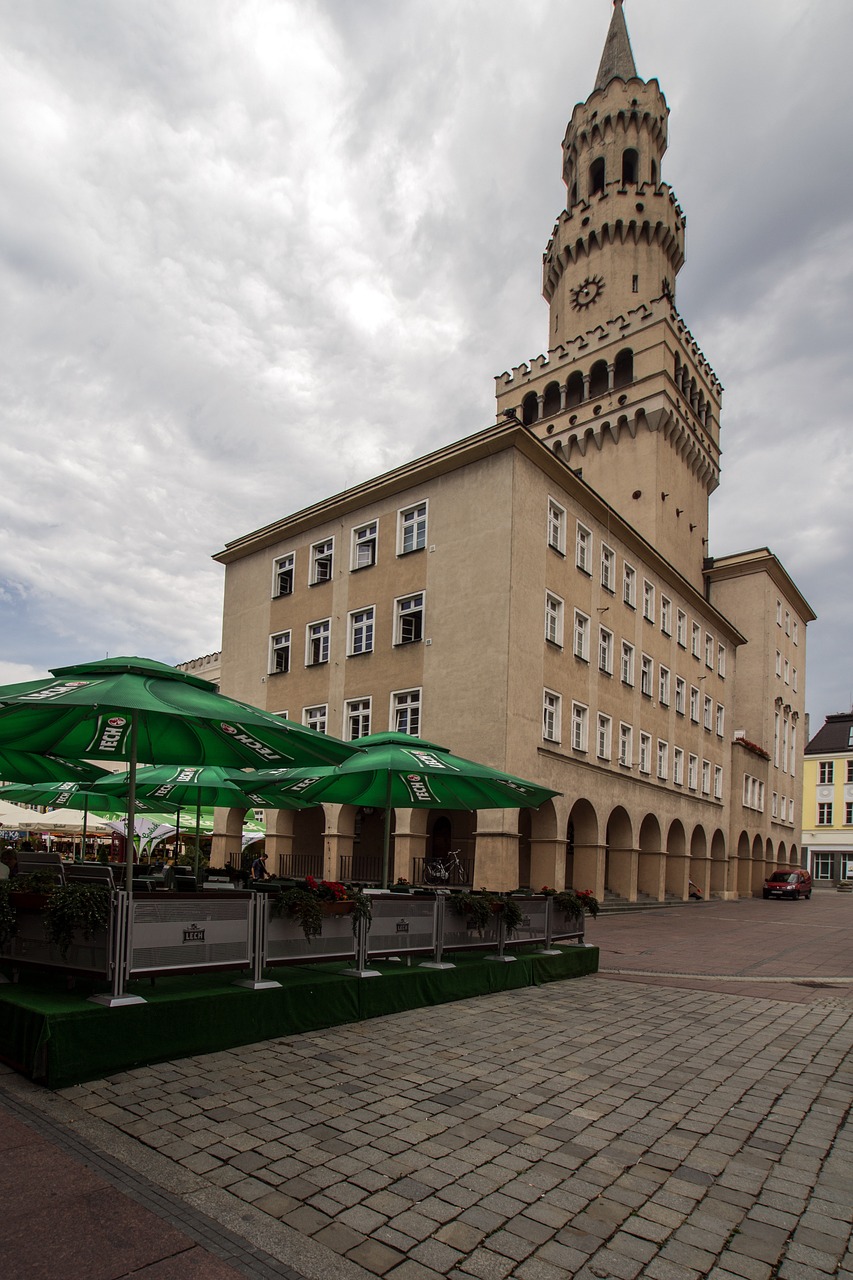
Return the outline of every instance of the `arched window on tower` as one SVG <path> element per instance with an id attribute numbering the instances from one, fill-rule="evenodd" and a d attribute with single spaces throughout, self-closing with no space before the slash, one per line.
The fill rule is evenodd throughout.
<path id="1" fill-rule="evenodd" d="M 560 388 L 558 382 L 552 382 L 546 386 L 544 394 L 543 413 L 543 417 L 550 417 L 560 411 Z"/>
<path id="2" fill-rule="evenodd" d="M 593 398 L 605 394 L 608 390 L 608 368 L 606 360 L 602 360 L 595 363 L 592 367 L 590 374 L 590 397 Z"/>
<path id="3" fill-rule="evenodd" d="M 570 207 L 574 207 L 578 202 L 578 188 L 576 180 L 571 186 Z"/>
<path id="4" fill-rule="evenodd" d="M 575 371 L 569 376 L 566 386 L 566 403 L 567 407 L 574 407 L 579 405 L 583 402 L 584 392 L 584 385 L 583 374 L 579 371 Z"/>
<path id="5" fill-rule="evenodd" d="M 590 196 L 603 193 L 605 189 L 605 162 L 603 157 L 600 157 L 590 165 L 589 176 L 589 192 Z"/>
<path id="6" fill-rule="evenodd" d="M 620 388 L 629 385 L 634 379 L 633 363 L 633 350 L 624 348 L 616 357 L 614 364 L 614 388 Z"/>
<path id="7" fill-rule="evenodd" d="M 639 158 L 638 153 L 634 148 L 630 148 L 623 151 L 622 162 L 622 186 L 637 185 L 638 177 Z"/>
<path id="8" fill-rule="evenodd" d="M 657 188 L 658 184 L 658 169 L 656 160 L 652 159 L 651 164 L 651 183 L 654 188 Z"/>
<path id="9" fill-rule="evenodd" d="M 524 425 L 530 425 L 538 420 L 538 398 L 535 392 L 530 392 L 524 398 L 522 405 L 522 421 Z"/>

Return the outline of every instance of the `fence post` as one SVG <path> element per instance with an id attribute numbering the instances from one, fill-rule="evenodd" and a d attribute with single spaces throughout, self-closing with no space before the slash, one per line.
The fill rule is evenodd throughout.
<path id="1" fill-rule="evenodd" d="M 456 968 L 455 964 L 443 961 L 443 940 L 446 903 L 446 895 L 437 893 L 435 897 L 433 924 L 434 935 L 433 939 L 434 945 L 433 956 L 431 960 L 423 961 L 418 967 L 436 970 L 450 970 Z"/>
<path id="2" fill-rule="evenodd" d="M 546 915 L 545 937 L 543 946 L 540 951 L 540 954 L 547 955 L 558 955 L 562 953 L 556 948 L 552 944 L 553 914 L 553 908 L 552 897 L 547 897 L 545 905 Z"/>
<path id="3" fill-rule="evenodd" d="M 369 927 L 364 919 L 360 918 L 356 921 L 355 944 L 355 962 L 354 967 L 339 971 L 344 975 L 360 978 L 381 977 L 381 972 L 368 968 L 368 941 Z"/>
<path id="4" fill-rule="evenodd" d="M 268 895 L 261 893 L 253 893 L 250 900 L 252 943 L 252 978 L 236 980 L 233 985 L 255 990 L 280 988 L 282 984 L 272 979 L 264 979 L 263 972 L 267 956 L 267 930 L 269 903 Z"/>
<path id="5" fill-rule="evenodd" d="M 108 946 L 112 968 L 112 991 L 108 994 L 98 994 L 88 997 L 89 1001 L 110 1008 L 146 1003 L 143 997 L 127 993 L 125 989 L 130 970 L 131 931 L 130 910 L 130 900 L 126 890 L 116 890 L 111 905 L 111 919 L 110 938 Z"/>

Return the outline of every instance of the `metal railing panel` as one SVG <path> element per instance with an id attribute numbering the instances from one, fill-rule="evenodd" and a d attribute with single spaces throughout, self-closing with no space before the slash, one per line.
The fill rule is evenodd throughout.
<path id="1" fill-rule="evenodd" d="M 251 899 L 247 893 L 226 898 L 221 893 L 214 897 L 199 894 L 182 896 L 150 895 L 133 899 L 131 907 L 129 957 L 130 974 L 175 972 L 213 967 L 248 968 L 252 963 L 253 937 Z"/>

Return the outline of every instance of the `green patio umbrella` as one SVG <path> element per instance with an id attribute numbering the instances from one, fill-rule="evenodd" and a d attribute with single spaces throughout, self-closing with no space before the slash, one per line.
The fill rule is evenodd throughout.
<path id="1" fill-rule="evenodd" d="M 123 789 L 110 795 L 105 795 L 88 790 L 88 785 L 76 782 L 61 782 L 40 784 L 13 784 L 0 788 L 0 796 L 17 804 L 33 804 L 52 809 L 67 808 L 83 811 L 81 854 L 85 847 L 89 813 L 102 817 L 111 817 L 121 813 L 122 806 L 117 802 L 127 796 L 127 781 Z M 151 805 L 137 801 L 137 809 L 148 810 Z M 108 778 L 117 776 L 98 770 L 99 775 Z"/>
<path id="2" fill-rule="evenodd" d="M 355 741 L 359 751 L 338 767 L 247 772 L 246 779 L 269 807 L 295 798 L 305 801 L 349 804 L 383 809 L 385 814 L 383 849 L 382 888 L 388 887 L 391 809 L 396 808 L 442 808 L 470 810 L 501 808 L 537 808 L 558 792 L 481 764 L 451 754 L 447 748 L 403 734 L 390 732 L 366 736 Z"/>
<path id="3" fill-rule="evenodd" d="M 13 748 L 0 749 L 0 779 L 6 782 L 27 784 L 58 783 L 73 781 L 84 783 L 108 775 L 108 771 L 88 762 L 67 760 L 49 754 L 43 755 L 17 750 Z"/>

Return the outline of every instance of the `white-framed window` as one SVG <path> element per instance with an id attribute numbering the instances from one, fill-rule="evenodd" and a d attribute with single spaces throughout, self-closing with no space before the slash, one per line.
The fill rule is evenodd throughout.
<path id="1" fill-rule="evenodd" d="M 784 627 L 786 635 L 790 636 L 791 632 L 791 616 L 789 611 L 785 609 L 785 625 Z"/>
<path id="2" fill-rule="evenodd" d="M 310 576 L 309 580 L 310 586 L 325 582 L 330 581 L 333 575 L 334 537 L 312 543 L 310 550 Z"/>
<path id="3" fill-rule="evenodd" d="M 817 825 L 832 825 L 833 817 L 833 806 L 832 802 L 818 802 L 818 809 Z"/>
<path id="4" fill-rule="evenodd" d="M 646 732 L 641 731 L 639 736 L 638 768 L 640 773 L 645 774 L 649 774 L 651 769 L 651 752 L 652 740 L 651 735 Z"/>
<path id="5" fill-rule="evenodd" d="M 711 789 L 711 763 L 707 760 L 702 760 L 702 794 L 706 795 L 710 795 Z"/>
<path id="6" fill-rule="evenodd" d="M 345 704 L 344 717 L 344 739 L 350 742 L 369 735 L 371 731 L 371 698 L 364 698 L 347 700 Z"/>
<path id="7" fill-rule="evenodd" d="M 331 624 L 331 619 L 325 619 L 308 624 L 306 631 L 306 651 L 305 666 L 311 666 L 327 663 L 329 659 Z"/>
<path id="8" fill-rule="evenodd" d="M 545 641 L 558 646 L 563 646 L 564 620 L 564 603 L 561 598 L 547 591 L 545 605 Z"/>
<path id="9" fill-rule="evenodd" d="M 295 561 L 295 553 L 289 553 L 276 558 L 273 563 L 273 585 L 272 594 L 274 598 L 292 594 L 294 585 Z"/>
<path id="10" fill-rule="evenodd" d="M 778 799 L 778 792 L 772 792 L 771 815 L 774 819 L 778 817 L 779 812 Z"/>
<path id="11" fill-rule="evenodd" d="M 576 609 L 574 615 L 574 652 L 575 656 L 585 661 L 589 659 L 590 618 Z"/>
<path id="12" fill-rule="evenodd" d="M 420 732 L 421 706 L 422 692 L 420 688 L 394 692 L 391 696 L 391 723 L 395 732 L 418 736 Z"/>
<path id="13" fill-rule="evenodd" d="M 790 724 L 787 714 L 783 715 L 782 734 L 782 758 L 781 765 L 783 772 L 787 773 L 788 769 L 789 740 Z"/>
<path id="14" fill-rule="evenodd" d="M 642 695 L 649 698 L 653 697 L 653 660 L 649 655 L 643 654 L 641 660 L 641 677 L 640 690 Z"/>
<path id="15" fill-rule="evenodd" d="M 602 588 L 611 593 L 615 592 L 616 574 L 616 554 L 614 550 L 602 542 L 601 551 L 601 584 Z"/>
<path id="16" fill-rule="evenodd" d="M 669 669 L 661 665 L 659 668 L 659 703 L 664 706 L 669 706 L 670 702 L 671 684 L 671 675 Z"/>
<path id="17" fill-rule="evenodd" d="M 785 820 L 787 816 L 787 801 L 786 797 L 782 796 L 780 803 L 780 816 L 782 820 Z"/>
<path id="18" fill-rule="evenodd" d="M 354 656 L 372 652 L 374 647 L 375 608 L 371 606 L 366 608 L 351 612 L 348 616 L 348 656 Z"/>
<path id="19" fill-rule="evenodd" d="M 575 751 L 586 752 L 588 748 L 588 722 L 589 714 L 588 707 L 573 701 L 572 706 L 572 747 Z"/>
<path id="20" fill-rule="evenodd" d="M 291 658 L 291 633 L 290 630 L 270 635 L 270 646 L 268 674 L 282 674 L 290 672 Z"/>
<path id="21" fill-rule="evenodd" d="M 636 570 L 625 561 L 623 568 L 623 602 L 631 608 L 636 608 Z"/>
<path id="22" fill-rule="evenodd" d="M 303 710 L 302 722 L 304 726 L 321 733 L 327 733 L 327 728 L 328 708 L 326 703 L 320 705 L 305 707 Z"/>
<path id="23" fill-rule="evenodd" d="M 780 730 L 781 722 L 780 713 L 776 710 L 774 718 L 774 764 L 778 769 L 780 761 L 779 759 L 780 747 Z"/>
<path id="24" fill-rule="evenodd" d="M 691 753 L 688 757 L 687 786 L 689 790 L 696 791 L 698 782 L 698 760 L 697 756 Z"/>
<path id="25" fill-rule="evenodd" d="M 776 604 L 776 622 L 777 626 L 782 626 L 782 605 L 781 600 L 777 599 Z"/>
<path id="26" fill-rule="evenodd" d="M 560 743 L 561 739 L 561 712 L 562 700 L 560 695 L 552 691 L 545 689 L 543 695 L 543 738 L 547 741 Z"/>
<path id="27" fill-rule="evenodd" d="M 612 718 L 599 712 L 597 719 L 597 755 L 599 759 L 610 760 L 612 747 Z"/>
<path id="28" fill-rule="evenodd" d="M 721 704 L 717 704 L 716 713 L 716 735 L 722 738 L 724 736 L 725 714 L 725 707 Z"/>
<path id="29" fill-rule="evenodd" d="M 667 781 L 668 776 L 668 770 L 669 750 L 668 743 L 658 739 L 657 752 L 657 776 L 659 780 Z"/>
<path id="30" fill-rule="evenodd" d="M 566 516 L 566 510 L 553 499 L 549 499 L 548 510 L 548 524 L 547 528 L 548 544 L 551 548 L 565 556 Z"/>
<path id="31" fill-rule="evenodd" d="M 793 667 L 792 670 L 792 691 L 796 693 L 798 690 L 798 675 L 797 668 Z"/>
<path id="32" fill-rule="evenodd" d="M 779 678 L 781 678 L 782 672 L 782 657 L 781 652 L 777 649 L 775 657 L 775 675 Z"/>
<path id="33" fill-rule="evenodd" d="M 633 757 L 633 730 L 632 726 L 620 722 L 619 764 L 628 768 L 632 767 Z"/>
<path id="34" fill-rule="evenodd" d="M 698 687 L 691 685 L 690 694 L 690 720 L 694 723 L 698 724 L 700 719 L 699 712 L 699 699 L 700 697 Z"/>
<path id="35" fill-rule="evenodd" d="M 794 645 L 798 645 L 798 622 L 794 619 L 792 629 L 792 637 Z"/>
<path id="36" fill-rule="evenodd" d="M 621 650 L 621 679 L 623 683 L 630 686 L 634 685 L 635 648 L 626 641 L 622 641 Z"/>
<path id="37" fill-rule="evenodd" d="M 718 642 L 717 655 L 717 673 L 721 678 L 725 678 L 726 672 L 726 649 L 724 644 Z"/>
<path id="38" fill-rule="evenodd" d="M 788 812 L 787 819 L 790 823 L 794 823 L 794 816 L 795 806 L 793 797 L 791 797 L 788 804 Z"/>
<path id="39" fill-rule="evenodd" d="M 683 716 L 686 711 L 686 683 L 684 678 L 680 676 L 676 676 L 675 683 L 675 709 L 676 713 Z"/>
<path id="40" fill-rule="evenodd" d="M 700 659 L 701 653 L 701 626 L 694 622 L 691 631 L 691 653 L 694 658 Z"/>
<path id="41" fill-rule="evenodd" d="M 819 764 L 819 785 L 832 785 L 834 782 L 834 761 L 821 761 Z"/>
<path id="42" fill-rule="evenodd" d="M 723 768 L 719 765 L 714 765 L 714 798 L 721 801 L 723 797 Z"/>
<path id="43" fill-rule="evenodd" d="M 427 542 L 427 520 L 428 504 L 426 500 L 409 507 L 398 510 L 398 554 L 402 555 L 424 549 Z"/>
<path id="44" fill-rule="evenodd" d="M 790 773 L 792 777 L 796 775 L 796 757 L 797 751 L 796 747 L 797 741 L 797 724 L 795 719 L 791 725 L 790 758 Z"/>
<path id="45" fill-rule="evenodd" d="M 715 641 L 713 636 L 709 633 L 705 634 L 705 664 L 707 668 L 713 670 L 714 664 Z"/>
<path id="46" fill-rule="evenodd" d="M 394 607 L 394 645 L 401 645 L 418 642 L 423 639 L 424 603 L 424 593 L 416 593 L 412 595 L 396 599 Z"/>
<path id="47" fill-rule="evenodd" d="M 783 664 L 783 678 L 786 685 L 790 684 L 790 664 L 788 659 L 786 658 Z"/>
<path id="48" fill-rule="evenodd" d="M 600 627 L 599 632 L 599 670 L 609 675 L 613 674 L 613 662 L 614 640 L 613 633 L 604 627 Z"/>
<path id="49" fill-rule="evenodd" d="M 361 526 L 354 528 L 352 532 L 352 567 L 354 571 L 373 566 L 377 561 L 378 533 L 378 521 L 372 521 Z"/>
<path id="50" fill-rule="evenodd" d="M 848 760 L 846 763 L 846 784 L 853 784 L 853 760 Z"/>
<path id="51" fill-rule="evenodd" d="M 675 747 L 673 751 L 673 783 L 680 786 L 683 785 L 684 763 L 684 753 L 682 748 Z"/>
<path id="52" fill-rule="evenodd" d="M 853 824 L 853 802 L 845 802 L 845 825 L 849 825 Z"/>
<path id="53" fill-rule="evenodd" d="M 676 616 L 676 636 L 677 644 L 682 648 L 686 649 L 687 643 L 687 620 L 686 613 L 682 610 L 678 608 Z"/>
<path id="54" fill-rule="evenodd" d="M 672 602 L 668 597 L 661 595 L 661 617 L 660 622 L 661 630 L 665 635 L 670 636 L 672 632 Z"/>
<path id="55" fill-rule="evenodd" d="M 713 699 L 707 695 L 704 698 L 704 728 L 711 732 L 713 725 Z"/>
<path id="56" fill-rule="evenodd" d="M 743 781 L 743 806 L 759 812 L 764 812 L 765 794 L 765 787 L 763 782 L 745 773 Z"/>
<path id="57" fill-rule="evenodd" d="M 655 614 L 655 589 L 653 584 L 644 579 L 643 588 L 643 617 L 650 622 L 654 622 Z"/>
<path id="58" fill-rule="evenodd" d="M 592 552 L 593 536 L 591 531 L 578 521 L 576 535 L 576 564 L 578 569 L 587 574 L 592 574 Z"/>

